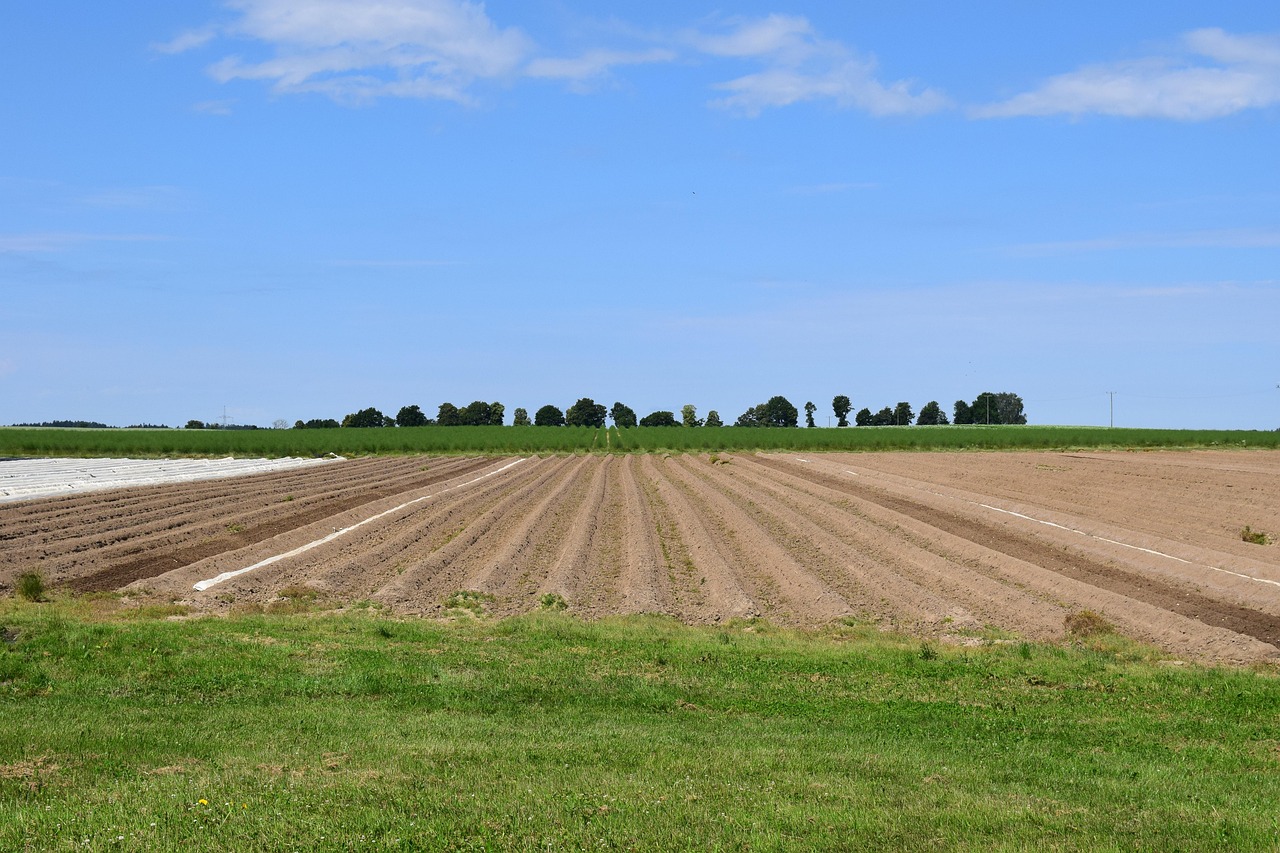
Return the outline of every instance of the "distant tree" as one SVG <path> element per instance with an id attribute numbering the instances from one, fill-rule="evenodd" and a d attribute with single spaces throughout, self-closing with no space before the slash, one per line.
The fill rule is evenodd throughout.
<path id="1" fill-rule="evenodd" d="M 682 408 L 682 426 L 687 427 L 700 427 L 703 423 L 696 415 L 696 407 L 692 404 L 685 404 Z"/>
<path id="2" fill-rule="evenodd" d="M 305 422 L 297 421 L 294 425 L 294 429 L 335 429 L 341 426 L 338 421 L 331 419 L 311 419 Z"/>
<path id="3" fill-rule="evenodd" d="M 796 427 L 798 423 L 798 409 L 784 397 L 779 395 L 771 398 L 764 404 L 766 415 L 766 425 L 776 427 Z"/>
<path id="4" fill-rule="evenodd" d="M 817 426 L 814 419 L 814 413 L 818 407 L 811 401 L 805 403 L 804 407 L 806 414 L 806 428 L 813 428 Z"/>
<path id="5" fill-rule="evenodd" d="M 518 407 L 514 410 L 513 419 L 513 426 L 527 426 L 531 425 L 527 410 L 522 407 Z"/>
<path id="6" fill-rule="evenodd" d="M 710 410 L 707 415 L 704 426 L 709 427 L 720 427 L 723 425 L 720 416 L 716 410 Z"/>
<path id="7" fill-rule="evenodd" d="M 851 405 L 850 398 L 845 395 L 838 395 L 833 398 L 833 411 L 838 420 L 837 427 L 845 427 L 849 426 L 847 417 L 851 409 Z"/>
<path id="8" fill-rule="evenodd" d="M 864 407 L 857 412 L 855 419 L 856 426 L 870 426 L 873 422 L 873 416 L 869 408 Z"/>
<path id="9" fill-rule="evenodd" d="M 968 403 L 963 400 L 958 400 L 954 402 L 953 411 L 953 423 L 957 425 L 968 425 L 974 423 L 972 410 Z"/>
<path id="10" fill-rule="evenodd" d="M 898 403 L 894 410 L 894 424 L 908 426 L 912 423 L 914 416 L 912 408 L 908 402 L 903 401 Z"/>
<path id="11" fill-rule="evenodd" d="M 534 426 L 564 426 L 566 422 L 564 414 L 558 407 L 549 404 L 542 407 L 535 413 Z"/>
<path id="12" fill-rule="evenodd" d="M 205 429 L 205 424 L 199 420 L 189 420 L 184 427 L 186 429 Z M 300 420 L 297 425 L 301 425 Z"/>
<path id="13" fill-rule="evenodd" d="M 273 421 L 272 426 L 273 429 L 286 429 L 288 426 L 286 419 L 277 419 Z"/>
<path id="14" fill-rule="evenodd" d="M 490 404 L 490 412 L 489 425 L 496 426 L 500 426 L 504 425 L 505 407 L 501 402 L 494 402 Z"/>
<path id="15" fill-rule="evenodd" d="M 462 424 L 460 410 L 453 404 L 446 402 L 439 405 L 436 423 L 440 426 L 457 426 Z"/>
<path id="16" fill-rule="evenodd" d="M 1027 421 L 1022 398 L 1018 395 L 1010 392 L 1003 392 L 996 395 L 997 408 L 999 412 L 1000 423 L 1012 425 L 1025 425 Z"/>
<path id="17" fill-rule="evenodd" d="M 490 404 L 483 401 L 474 401 L 459 410 L 458 415 L 461 425 L 472 426 L 489 425 L 491 413 Z"/>
<path id="18" fill-rule="evenodd" d="M 681 425 L 676 419 L 674 413 L 669 411 L 655 411 L 646 416 L 639 421 L 639 426 L 644 427 L 673 427 Z"/>
<path id="19" fill-rule="evenodd" d="M 948 424 L 947 417 L 940 407 L 937 401 L 930 401 L 923 406 L 919 414 L 917 421 L 917 425 L 944 425 Z"/>
<path id="20" fill-rule="evenodd" d="M 892 426 L 895 422 L 895 414 L 894 410 L 887 406 L 872 416 L 871 426 Z"/>
<path id="21" fill-rule="evenodd" d="M 585 397 L 577 401 L 564 412 L 566 426 L 580 426 L 600 428 L 604 426 L 608 410 L 601 404 L 597 404 L 593 399 Z"/>
<path id="22" fill-rule="evenodd" d="M 350 428 L 381 428 L 387 423 L 388 418 L 376 408 L 372 407 L 347 415 L 340 426 Z"/>
<path id="23" fill-rule="evenodd" d="M 306 428 L 306 424 L 300 419 L 295 421 L 292 429 L 302 429 Z M 189 421 L 186 428 L 192 428 L 190 424 L 194 422 Z"/>
<path id="24" fill-rule="evenodd" d="M 395 419 L 396 425 L 402 427 L 412 427 L 425 426 L 428 420 L 417 404 L 402 407 Z"/>
<path id="25" fill-rule="evenodd" d="M 386 428 L 393 428 L 397 425 L 395 419 L 390 416 L 384 415 L 383 418 L 383 422 L 382 426 Z"/>
<path id="26" fill-rule="evenodd" d="M 741 427 L 762 427 L 767 425 L 766 422 L 767 415 L 764 404 L 760 404 L 750 408 L 740 415 L 736 421 L 734 426 Z"/>
<path id="27" fill-rule="evenodd" d="M 630 428 L 637 426 L 637 417 L 635 411 L 620 402 L 615 402 L 610 410 L 610 416 L 614 422 L 614 426 L 618 428 Z"/>

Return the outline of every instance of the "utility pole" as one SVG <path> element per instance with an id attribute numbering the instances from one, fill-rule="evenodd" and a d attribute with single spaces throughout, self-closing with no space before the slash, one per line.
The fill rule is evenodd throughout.
<path id="1" fill-rule="evenodd" d="M 1115 391 L 1106 391 L 1110 398 L 1110 428 L 1114 428 L 1114 401 Z"/>

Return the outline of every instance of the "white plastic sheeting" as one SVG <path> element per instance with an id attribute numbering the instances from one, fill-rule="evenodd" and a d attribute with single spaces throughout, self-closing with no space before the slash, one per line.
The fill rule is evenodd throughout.
<path id="1" fill-rule="evenodd" d="M 148 460 L 112 459 L 25 459 L 0 461 L 0 502 L 24 500 L 97 490 L 233 477 L 323 464 L 336 458 L 228 459 L 170 459 Z"/>

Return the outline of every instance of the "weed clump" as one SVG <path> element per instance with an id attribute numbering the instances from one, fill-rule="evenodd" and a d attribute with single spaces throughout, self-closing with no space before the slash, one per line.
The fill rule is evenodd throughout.
<path id="1" fill-rule="evenodd" d="M 1082 638 L 1114 633 L 1114 627 L 1101 616 L 1091 610 L 1082 610 L 1068 615 L 1065 620 L 1064 625 L 1067 635 Z"/>
<path id="2" fill-rule="evenodd" d="M 1264 532 L 1251 530 L 1251 526 L 1247 525 L 1241 530 L 1240 535 L 1242 541 L 1260 545 L 1265 545 L 1271 543 L 1271 537 Z"/>
<path id="3" fill-rule="evenodd" d="M 448 597 L 443 603 L 444 609 L 449 610 L 466 612 L 476 617 L 481 617 L 487 612 L 488 608 L 496 599 L 492 594 L 473 590 L 459 590 Z"/>
<path id="4" fill-rule="evenodd" d="M 265 613 L 274 614 L 306 613 L 315 608 L 320 597 L 320 591 L 314 588 L 299 584 L 294 584 L 281 589 L 276 594 L 277 600 L 268 603 L 265 608 Z"/>
<path id="5" fill-rule="evenodd" d="M 542 609 L 552 611 L 562 611 L 567 609 L 568 605 L 566 600 L 561 595 L 554 593 L 548 593 L 541 596 L 540 602 Z"/>
<path id="6" fill-rule="evenodd" d="M 18 595 L 25 600 L 33 602 L 42 602 L 45 597 L 45 588 L 43 578 L 39 572 L 33 571 L 28 571 L 18 575 L 16 582 L 16 590 Z"/>

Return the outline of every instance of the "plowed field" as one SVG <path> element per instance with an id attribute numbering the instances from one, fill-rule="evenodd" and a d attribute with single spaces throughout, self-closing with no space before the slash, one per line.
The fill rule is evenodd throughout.
<path id="1" fill-rule="evenodd" d="M 522 459 L 366 459 L 228 480 L 135 488 L 0 506 L 0 586 L 10 588 L 19 572 L 38 568 L 49 583 L 86 591 L 122 589 L 211 611 L 277 600 L 279 592 L 307 587 L 334 603 L 372 600 L 400 613 L 439 614 L 457 591 L 483 592 L 486 609 L 498 616 L 530 611 L 558 598 L 587 619 L 613 613 L 662 612 L 692 624 L 755 616 L 806 627 L 852 616 L 956 643 L 984 638 L 1060 639 L 1069 613 L 1093 610 L 1128 635 L 1189 658 L 1234 662 L 1280 658 L 1280 546 L 1245 543 L 1241 528 L 1280 533 L 1280 452 L 767 454 L 722 456 L 568 456 Z"/>

